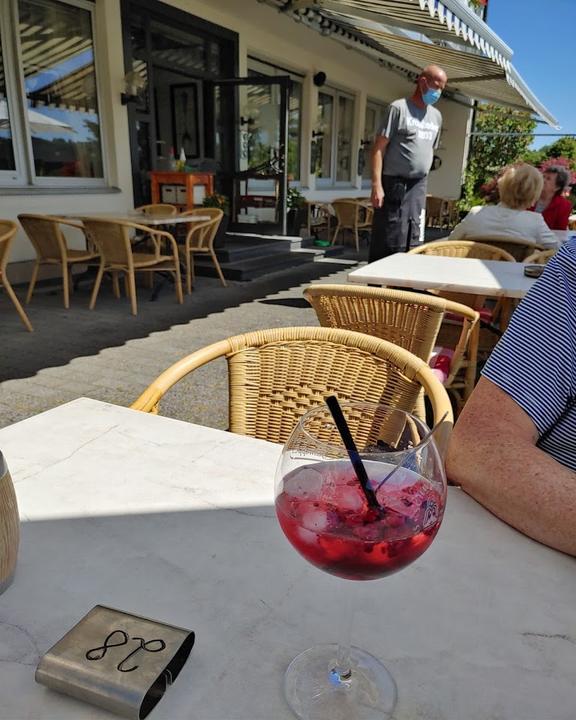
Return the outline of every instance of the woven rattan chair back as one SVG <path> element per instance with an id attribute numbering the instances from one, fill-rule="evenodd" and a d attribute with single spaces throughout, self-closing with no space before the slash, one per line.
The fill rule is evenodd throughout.
<path id="1" fill-rule="evenodd" d="M 451 425 L 453 415 L 447 393 L 424 361 L 400 347 L 374 337 L 338 329 L 304 327 L 263 330 L 236 336 L 201 349 L 178 362 L 159 376 L 132 405 L 133 409 L 157 413 L 159 402 L 168 389 L 190 372 L 212 360 L 223 357 L 228 361 L 229 387 L 229 426 L 231 431 L 275 442 L 285 442 L 300 417 L 310 408 L 322 404 L 326 395 L 335 394 L 341 400 L 380 402 L 413 412 L 421 387 L 429 396 L 436 421 L 447 413 L 447 424 Z"/>
<path id="2" fill-rule="evenodd" d="M 353 229 L 358 222 L 359 217 L 360 203 L 354 199 L 339 199 L 331 202 L 338 223 L 342 229 Z"/>
<path id="3" fill-rule="evenodd" d="M 18 218 L 33 246 L 39 260 L 61 260 L 65 257 L 67 248 L 65 238 L 61 229 L 58 219 L 49 216 L 21 214 Z"/>
<path id="4" fill-rule="evenodd" d="M 464 240 L 464 241 L 439 240 L 439 241 L 424 243 L 417 247 L 410 250 L 408 254 L 422 254 L 439 256 L 469 258 L 487 260 L 493 260 L 514 261 L 515 259 L 512 255 L 505 250 L 497 247 L 480 242 Z"/>
<path id="5" fill-rule="evenodd" d="M 428 226 L 439 227 L 442 225 L 442 213 L 444 201 L 442 198 L 434 196 L 426 196 L 426 222 Z"/>
<path id="6" fill-rule="evenodd" d="M 304 289 L 304 296 L 313 307 L 320 323 L 324 327 L 340 328 L 375 336 L 401 346 L 427 362 L 433 348 L 445 313 L 446 303 L 444 299 L 419 293 L 377 288 L 355 287 L 344 285 L 323 285 L 317 284 Z"/>
<path id="7" fill-rule="evenodd" d="M 136 211 L 151 216 L 174 216 L 178 214 L 178 208 L 172 204 L 164 203 L 157 203 L 155 204 L 151 204 L 145 205 L 135 208 Z"/>
<path id="8" fill-rule="evenodd" d="M 510 254 L 516 261 L 523 262 L 527 256 L 538 250 L 543 250 L 544 246 L 531 240 L 519 238 L 482 236 L 474 240 L 500 249 Z"/>
<path id="9" fill-rule="evenodd" d="M 202 208 L 182 213 L 183 216 L 192 215 L 209 216 L 211 219 L 207 221 L 191 224 L 187 236 L 187 242 L 191 250 L 209 252 L 213 247 L 214 240 L 224 214 L 222 210 L 217 208 Z"/>
<path id="10" fill-rule="evenodd" d="M 185 216 L 209 216 L 211 220 L 195 223 L 190 223 L 190 228 L 187 233 L 184 250 L 186 265 L 186 285 L 188 294 L 191 293 L 194 274 L 194 264 L 193 257 L 194 253 L 209 253 L 222 285 L 226 287 L 227 283 L 214 249 L 215 238 L 224 215 L 223 210 L 216 208 L 206 208 L 202 207 L 181 214 Z"/>
<path id="11" fill-rule="evenodd" d="M 550 259 L 555 256 L 558 250 L 554 248 L 554 249 L 543 250 L 537 251 L 526 257 L 523 262 L 526 263 L 539 264 L 546 265 Z"/>
<path id="12" fill-rule="evenodd" d="M 32 332 L 33 328 L 14 291 L 9 281 L 7 273 L 7 265 L 11 246 L 14 238 L 18 230 L 18 226 L 15 222 L 7 220 L 0 220 L 0 287 L 4 287 L 6 293 L 12 302 L 22 322 L 28 331 Z"/>
<path id="13" fill-rule="evenodd" d="M 447 343 L 453 354 L 449 375 L 444 385 L 454 396 L 458 407 L 462 406 L 474 387 L 476 377 L 479 313 L 466 305 L 442 298 L 418 293 L 378 288 L 352 287 L 345 285 L 313 285 L 304 290 L 304 295 L 316 312 L 320 324 L 325 327 L 335 327 L 368 334 L 395 343 L 428 362 L 428 360 L 440 334 L 449 339 Z"/>
<path id="14" fill-rule="evenodd" d="M 130 231 L 133 226 L 133 223 L 125 223 L 110 219 L 98 218 L 83 218 L 83 223 L 87 233 L 104 258 L 106 265 L 112 266 L 131 267 L 133 263 L 133 252 L 130 237 Z"/>

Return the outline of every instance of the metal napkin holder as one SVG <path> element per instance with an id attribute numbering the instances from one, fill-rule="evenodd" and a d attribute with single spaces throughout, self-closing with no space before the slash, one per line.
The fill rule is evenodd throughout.
<path id="1" fill-rule="evenodd" d="M 100 605 L 97 605 L 42 657 L 36 669 L 35 680 L 45 686 L 125 717 L 137 720 L 147 717 L 163 696 L 167 688 L 176 678 L 187 660 L 195 641 L 194 632 Z"/>

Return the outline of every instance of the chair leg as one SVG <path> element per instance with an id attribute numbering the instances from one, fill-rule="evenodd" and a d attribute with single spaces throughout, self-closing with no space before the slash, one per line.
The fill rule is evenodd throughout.
<path id="1" fill-rule="evenodd" d="M 99 266 L 93 289 L 89 305 L 89 309 L 93 311 L 95 304 L 100 287 L 102 279 L 104 272 L 104 261 L 102 260 Z M 113 277 L 117 274 L 113 273 Z"/>
<path id="2" fill-rule="evenodd" d="M 34 267 L 25 301 L 27 305 L 30 302 L 35 286 L 37 279 L 40 263 L 37 259 Z"/>
<path id="3" fill-rule="evenodd" d="M 22 322 L 28 331 L 32 333 L 33 328 L 13 289 L 7 277 L 3 275 L 0 281 L 0 285 L 3 285 L 9 298 L 10 298 Z"/>
<path id="4" fill-rule="evenodd" d="M 337 244 L 336 243 L 337 238 L 341 228 L 340 229 L 340 224 L 338 224 L 335 230 L 331 243 L 333 245 Z"/>
<path id="5" fill-rule="evenodd" d="M 187 251 L 186 254 L 186 278 L 187 294 L 191 295 L 192 289 L 192 260 L 191 253 Z"/>
<path id="6" fill-rule="evenodd" d="M 220 266 L 219 262 L 215 253 L 213 250 L 209 250 L 216 269 L 222 284 L 225 287 L 227 287 L 227 284 Z"/>
<path id="7" fill-rule="evenodd" d="M 195 281 L 194 261 L 194 257 L 193 253 L 189 253 L 190 261 L 190 273 L 192 286 L 194 285 Z"/>
<path id="8" fill-rule="evenodd" d="M 174 272 L 175 276 L 176 296 L 179 304 L 183 304 L 184 300 L 183 295 L 181 273 L 180 269 L 179 258 L 176 253 L 175 258 L 175 268 Z"/>
<path id="9" fill-rule="evenodd" d="M 63 291 L 64 301 L 64 305 L 65 309 L 69 309 L 69 274 L 67 265 L 64 264 L 62 267 Z"/>
<path id="10" fill-rule="evenodd" d="M 113 292 L 115 298 L 118 299 L 120 298 L 120 289 L 118 277 L 118 272 L 113 270 L 112 274 L 112 278 Z"/>
<path id="11" fill-rule="evenodd" d="M 354 228 L 354 233 L 356 248 L 357 253 L 359 253 L 359 233 L 357 227 Z"/>
<path id="12" fill-rule="evenodd" d="M 125 278 L 128 294 L 130 298 L 132 315 L 137 316 L 137 303 L 136 292 L 135 275 L 133 269 L 132 271 L 128 271 Z"/>

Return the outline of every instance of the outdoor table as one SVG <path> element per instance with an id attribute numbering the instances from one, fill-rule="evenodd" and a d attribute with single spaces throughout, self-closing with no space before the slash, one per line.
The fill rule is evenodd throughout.
<path id="1" fill-rule="evenodd" d="M 60 217 L 69 218 L 82 219 L 82 217 L 92 217 L 101 219 L 114 221 L 129 222 L 153 227 L 165 225 L 176 225 L 186 223 L 190 223 L 205 222 L 211 219 L 209 215 L 192 215 L 188 216 L 178 215 L 153 215 L 134 211 L 132 212 L 97 212 L 79 213 L 60 215 Z"/>
<path id="2" fill-rule="evenodd" d="M 503 330 L 507 327 L 512 308 L 509 300 L 523 298 L 536 280 L 523 275 L 524 267 L 523 263 L 427 255 L 421 254 L 397 253 L 366 265 L 348 274 L 348 281 L 355 283 L 402 287 L 419 290 L 440 290 L 493 298 L 504 298 L 500 318 L 500 326 Z"/>
<path id="3" fill-rule="evenodd" d="M 15 581 L 0 598 L 1 720 L 104 720 L 111 715 L 41 687 L 33 681 L 38 659 L 97 603 L 195 630 L 198 639 L 186 666 L 152 714 L 156 720 L 291 720 L 282 692 L 283 672 L 293 657 L 311 644 L 335 641 L 339 636 L 341 594 L 350 591 L 355 609 L 352 642 L 384 660 L 398 682 L 399 700 L 395 720 L 537 720 L 572 720 L 576 703 L 576 686 L 574 682 L 576 567 L 574 559 L 535 543 L 498 520 L 459 489 L 450 487 L 444 524 L 430 549 L 410 567 L 390 578 L 367 583 L 338 580 L 307 564 L 285 540 L 273 511 L 274 473 L 281 446 L 82 398 L 0 430 L 0 444 L 14 479 L 22 521 L 21 544 Z"/>

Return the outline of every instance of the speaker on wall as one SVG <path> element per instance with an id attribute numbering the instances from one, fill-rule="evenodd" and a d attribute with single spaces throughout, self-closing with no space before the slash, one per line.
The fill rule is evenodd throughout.
<path id="1" fill-rule="evenodd" d="M 326 73 L 325 73 L 321 71 L 316 73 L 313 77 L 313 81 L 316 86 L 320 87 L 324 85 L 326 81 Z"/>

